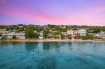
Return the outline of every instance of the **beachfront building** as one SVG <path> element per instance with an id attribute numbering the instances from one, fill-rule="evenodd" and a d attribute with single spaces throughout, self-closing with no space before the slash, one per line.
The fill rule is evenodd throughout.
<path id="1" fill-rule="evenodd" d="M 73 37 L 73 30 L 67 30 L 67 34 L 71 34 Z"/>
<path id="2" fill-rule="evenodd" d="M 3 37 L 5 37 L 9 39 L 12 39 L 12 36 L 15 35 L 16 35 L 16 38 L 21 39 L 26 39 L 25 34 L 26 33 L 18 32 L 20 33 L 12 32 L 10 33 L 4 34 Z"/>
<path id="3" fill-rule="evenodd" d="M 87 30 L 85 29 L 81 29 L 77 30 L 67 30 L 67 34 L 70 34 L 75 37 L 76 36 L 80 34 L 80 36 L 85 36 L 87 32 Z"/>
<path id="4" fill-rule="evenodd" d="M 80 36 L 85 36 L 87 32 L 87 30 L 85 29 L 79 29 L 78 32 L 79 35 L 80 33 Z"/>
<path id="5" fill-rule="evenodd" d="M 74 37 L 78 35 L 78 30 L 73 30 L 73 35 Z"/>

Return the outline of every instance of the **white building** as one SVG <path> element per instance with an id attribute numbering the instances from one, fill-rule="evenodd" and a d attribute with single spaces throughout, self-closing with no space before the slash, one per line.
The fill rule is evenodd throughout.
<path id="1" fill-rule="evenodd" d="M 73 37 L 73 30 L 67 30 L 67 34 L 71 34 Z"/>
<path id="2" fill-rule="evenodd" d="M 87 30 L 85 29 L 80 29 L 78 30 L 67 30 L 67 34 L 72 34 L 70 35 L 75 36 L 79 34 L 81 35 L 79 36 L 85 36 L 87 32 Z"/>
<path id="3" fill-rule="evenodd" d="M 25 33 L 19 32 L 21 33 L 12 32 L 10 33 L 4 34 L 3 36 L 8 38 L 11 39 L 12 39 L 12 36 L 15 35 L 16 35 L 16 38 L 21 39 L 27 39 L 25 37 Z"/>
<path id="4" fill-rule="evenodd" d="M 87 32 L 87 30 L 85 29 L 79 29 L 78 32 L 79 35 L 80 33 L 80 36 L 85 36 Z"/>

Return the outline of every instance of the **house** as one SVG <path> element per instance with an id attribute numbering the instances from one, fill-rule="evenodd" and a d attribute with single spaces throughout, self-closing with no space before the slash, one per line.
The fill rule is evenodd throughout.
<path id="1" fill-rule="evenodd" d="M 66 35 L 64 36 L 68 35 L 67 32 L 61 32 L 61 34 Z"/>
<path id="2" fill-rule="evenodd" d="M 12 39 L 12 36 L 15 35 L 17 35 L 15 36 L 19 39 L 26 39 L 25 34 L 26 33 L 18 32 L 20 33 L 12 32 L 10 33 L 5 34 L 2 36 L 10 39 Z"/>
<path id="3" fill-rule="evenodd" d="M 73 37 L 73 30 L 67 30 L 67 34 L 69 35 L 70 33 Z"/>
<path id="4" fill-rule="evenodd" d="M 78 35 L 78 30 L 73 30 L 73 35 L 74 37 Z"/>
<path id="5" fill-rule="evenodd" d="M 73 36 L 78 36 L 76 35 L 80 34 L 80 36 L 85 36 L 87 32 L 87 30 L 85 29 L 80 29 L 78 30 L 67 30 L 67 34 L 71 34 Z"/>
<path id="6" fill-rule="evenodd" d="M 3 34 L 7 33 L 6 32 L 6 29 L 0 29 L 0 33 Z"/>
<path id="7" fill-rule="evenodd" d="M 85 36 L 87 32 L 87 30 L 85 29 L 79 29 L 78 32 L 79 35 L 80 33 L 80 36 Z"/>

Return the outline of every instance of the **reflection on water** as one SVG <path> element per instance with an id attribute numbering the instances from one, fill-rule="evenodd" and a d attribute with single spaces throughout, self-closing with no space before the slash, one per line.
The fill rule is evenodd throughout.
<path id="1" fill-rule="evenodd" d="M 0 42 L 0 69 L 105 69 L 105 42 Z"/>

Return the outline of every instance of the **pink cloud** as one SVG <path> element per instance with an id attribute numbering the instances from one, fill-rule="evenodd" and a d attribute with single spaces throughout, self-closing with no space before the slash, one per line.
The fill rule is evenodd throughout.
<path id="1" fill-rule="evenodd" d="M 61 16 L 53 15 L 49 13 L 43 11 L 33 6 L 28 6 L 21 3 L 19 3 L 19 5 L 16 10 L 15 8 L 14 10 L 14 7 L 10 5 L 9 4 L 7 8 L 7 6 L 0 7 L 2 10 L 1 9 L 0 13 L 5 14 L 12 15 L 13 16 L 17 16 L 15 17 L 19 16 L 17 17 L 30 18 L 40 20 L 46 21 L 49 22 L 60 22 L 71 21 L 71 20 L 64 16 Z M 18 9 L 19 7 L 19 10 Z"/>
<path id="2" fill-rule="evenodd" d="M 98 7 L 97 10 L 101 11 L 105 11 L 105 6 L 100 6 L 102 7 Z"/>
<path id="3" fill-rule="evenodd" d="M 73 12 L 67 12 L 69 13 L 64 12 L 64 14 L 68 15 L 67 16 L 63 15 L 59 16 L 61 15 L 54 15 L 49 12 L 46 11 L 46 12 L 34 6 L 30 6 L 26 4 L 24 4 L 18 1 L 19 2 L 16 2 L 14 6 L 12 5 L 7 3 L 7 5 L 4 5 L 4 4 L 0 6 L 1 11 L 0 12 L 0 13 L 5 14 L 12 16 L 23 18 L 28 18 L 42 21 L 52 24 L 58 24 L 58 25 L 62 24 L 67 25 L 65 24 L 73 25 L 77 24 L 75 25 L 100 25 L 100 23 L 104 23 L 105 21 L 105 20 L 102 19 L 105 17 L 99 14 L 94 10 L 90 11 L 85 9 L 76 10 L 76 13 L 75 11 Z M 104 9 L 105 11 L 105 7 L 101 7 L 97 9 L 101 10 L 99 9 L 103 10 Z M 98 18 L 99 17 L 101 18 Z"/>

